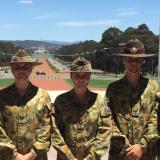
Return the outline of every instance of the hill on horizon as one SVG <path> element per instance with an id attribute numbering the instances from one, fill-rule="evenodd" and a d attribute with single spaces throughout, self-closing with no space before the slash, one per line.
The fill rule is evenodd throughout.
<path id="1" fill-rule="evenodd" d="M 66 45 L 70 45 L 80 43 L 80 41 L 73 42 L 61 41 L 57 41 L 43 40 L 45 41 L 37 40 L 1 40 L 1 42 L 7 42 L 12 44 L 16 47 L 20 47 L 28 49 L 35 50 L 39 48 L 44 48 L 50 50 L 55 51 Z"/>
<path id="2" fill-rule="evenodd" d="M 53 43 L 48 41 L 44 41 L 28 40 L 3 40 L 5 41 L 1 40 L 1 42 L 7 42 L 12 44 L 16 47 L 19 47 L 27 49 L 35 50 L 41 48 L 45 48 L 45 49 L 54 51 L 57 50 L 63 46 L 64 45 Z"/>

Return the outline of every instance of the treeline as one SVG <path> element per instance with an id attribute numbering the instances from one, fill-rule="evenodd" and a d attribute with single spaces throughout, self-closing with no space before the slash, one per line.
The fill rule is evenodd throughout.
<path id="1" fill-rule="evenodd" d="M 15 52 L 16 54 L 17 49 L 18 48 L 14 47 L 14 45 L 10 43 L 6 42 L 0 42 L 0 62 L 3 62 L 10 61 L 11 57 Z"/>
<path id="2" fill-rule="evenodd" d="M 36 50 L 40 48 L 40 47 L 44 47 L 46 49 L 50 51 L 53 51 L 58 49 L 62 46 L 53 42 L 48 41 L 44 41 L 28 40 L 13 40 L 15 41 L 8 40 L 10 41 L 5 41 L 11 43 L 16 47 L 20 47 L 30 50 Z"/>
<path id="3" fill-rule="evenodd" d="M 4 41 L 0 41 L 0 63 L 5 62 L 7 62 L 11 60 L 12 55 L 16 53 L 18 50 L 19 49 L 24 47 L 18 47 L 14 46 L 11 42 Z M 26 50 L 30 53 L 34 52 L 31 50 L 30 50 Z"/>
<path id="4" fill-rule="evenodd" d="M 114 53 L 118 53 L 122 52 L 122 49 L 125 43 L 129 40 L 133 38 L 137 38 L 144 43 L 146 52 L 146 54 L 151 53 L 153 53 L 157 55 L 153 58 L 148 58 L 147 57 L 143 73 L 147 73 L 154 74 L 157 72 L 158 58 L 158 46 L 159 40 L 158 36 L 153 33 L 153 32 L 149 30 L 148 26 L 146 24 L 141 24 L 136 28 L 130 27 L 125 30 L 126 31 L 122 31 L 118 28 L 114 27 L 109 28 L 105 30 L 100 41 L 100 42 L 93 41 L 93 40 L 82 42 L 78 44 L 75 44 L 62 47 L 62 48 L 55 52 L 55 56 L 56 56 L 65 61 L 71 61 L 78 56 L 83 56 L 90 60 L 92 62 L 92 66 L 97 69 L 100 69 L 104 71 L 117 73 L 125 71 L 124 70 L 123 64 L 121 58 L 118 58 L 111 55 Z"/>

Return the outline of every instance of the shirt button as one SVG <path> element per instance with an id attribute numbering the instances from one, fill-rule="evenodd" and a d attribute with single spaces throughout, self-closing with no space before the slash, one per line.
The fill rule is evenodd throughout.
<path id="1" fill-rule="evenodd" d="M 129 129 L 129 133 L 132 133 L 132 131 L 133 130 Z"/>
<path id="2" fill-rule="evenodd" d="M 80 119 L 79 122 L 80 126 L 82 123 L 82 121 Z"/>

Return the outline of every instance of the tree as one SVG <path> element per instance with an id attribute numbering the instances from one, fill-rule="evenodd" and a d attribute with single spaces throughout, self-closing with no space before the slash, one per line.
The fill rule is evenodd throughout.
<path id="1" fill-rule="evenodd" d="M 1 41 L 0 44 L 0 62 L 10 61 L 12 54 L 13 54 L 17 51 L 16 47 L 15 47 L 10 43 Z"/>
<path id="2" fill-rule="evenodd" d="M 68 54 L 73 55 L 69 57 L 70 61 L 72 61 L 75 57 L 76 56 L 83 56 L 90 60 L 91 60 L 93 67 L 97 69 L 101 69 L 108 72 L 114 72 L 118 73 L 124 71 L 124 67 L 123 64 L 122 59 L 115 57 L 111 56 L 115 53 L 119 53 L 123 51 L 123 47 L 125 43 L 127 43 L 130 39 L 134 39 L 136 38 L 143 42 L 145 46 L 146 54 L 150 53 L 157 54 L 158 52 L 158 36 L 155 36 L 152 31 L 151 32 L 146 24 L 142 24 L 137 27 L 138 28 L 128 27 L 124 32 L 119 29 L 115 27 L 111 27 L 104 31 L 102 35 L 101 41 L 99 43 L 95 41 L 92 40 L 79 43 L 80 44 L 75 44 L 62 47 L 59 51 L 56 52 L 56 54 L 66 55 Z M 156 70 L 158 62 L 158 56 L 155 56 L 155 58 L 149 58 L 146 60 L 145 71 L 155 74 L 154 73 Z M 66 57 L 65 55 L 64 59 L 64 61 Z M 74 57 L 72 56 L 75 55 Z"/>
<path id="3" fill-rule="evenodd" d="M 135 34 L 142 34 L 140 35 L 145 34 L 150 35 L 154 35 L 152 31 L 151 32 L 146 24 L 142 24 L 140 25 L 139 25 L 137 29 L 137 33 Z"/>
<path id="4" fill-rule="evenodd" d="M 112 27 L 108 29 L 102 34 L 102 38 L 100 42 L 105 44 L 107 48 L 108 47 L 117 47 L 119 43 L 120 43 L 119 38 L 122 34 L 123 32 L 119 29 L 115 27 Z"/>

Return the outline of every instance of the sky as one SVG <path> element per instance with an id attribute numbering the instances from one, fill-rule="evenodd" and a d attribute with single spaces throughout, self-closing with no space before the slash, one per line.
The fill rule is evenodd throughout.
<path id="1" fill-rule="evenodd" d="M 38 40 L 61 41 L 66 41 L 70 42 L 79 41 L 91 40 L 100 41 L 105 30 L 106 30 L 110 27 L 117 27 L 123 31 L 129 27 L 137 27 L 144 22 L 149 28 L 152 31 L 157 35 L 159 34 L 160 12 L 160 0 L 94 0 L 0 0 L 0 40 Z"/>

